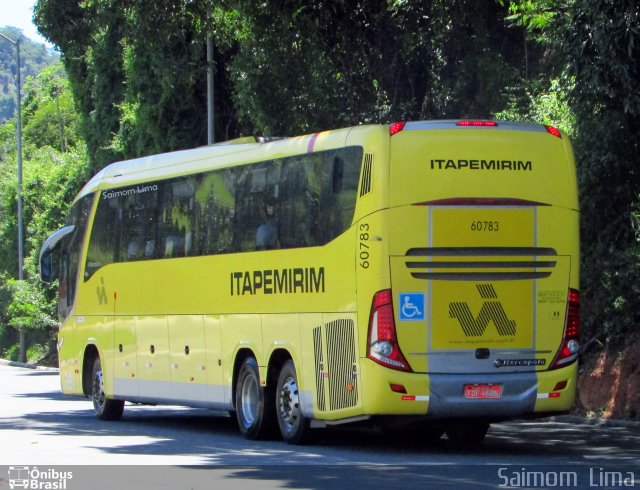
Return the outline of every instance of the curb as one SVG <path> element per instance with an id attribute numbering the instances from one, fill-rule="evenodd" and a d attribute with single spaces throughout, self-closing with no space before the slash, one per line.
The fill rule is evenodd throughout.
<path id="1" fill-rule="evenodd" d="M 39 366 L 35 364 L 25 363 L 15 361 L 11 361 L 3 359 L 0 359 L 0 365 L 5 365 L 13 367 L 17 367 L 35 370 L 59 373 L 59 369 L 58 368 Z"/>

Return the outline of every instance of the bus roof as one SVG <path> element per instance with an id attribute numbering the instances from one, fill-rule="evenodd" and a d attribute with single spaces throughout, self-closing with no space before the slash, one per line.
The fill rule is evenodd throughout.
<path id="1" fill-rule="evenodd" d="M 389 128 L 387 124 L 356 126 L 293 137 L 279 138 L 243 137 L 193 149 L 182 150 L 158 154 L 112 163 L 93 176 L 76 196 L 76 200 L 101 189 L 108 189 L 158 180 L 236 165 L 239 163 L 237 155 L 243 153 L 242 163 L 249 163 L 267 158 L 279 158 L 311 151 L 346 145 L 348 134 L 353 130 Z M 460 124 L 460 120 L 430 120 L 428 121 L 413 121 L 401 124 L 403 130 L 461 129 L 470 125 Z M 498 121 L 493 129 L 544 132 L 546 127 L 541 124 Z"/>
<path id="2" fill-rule="evenodd" d="M 93 176 L 80 191 L 76 200 L 81 198 L 102 188 L 131 184 L 144 180 L 151 176 L 158 178 L 169 177 L 177 171 L 176 167 L 179 166 L 179 171 L 187 173 L 192 169 L 210 168 L 214 162 L 218 162 L 220 157 L 236 154 L 254 149 L 265 144 L 252 138 L 242 138 L 198 148 L 158 154 L 112 163 Z"/>
<path id="3" fill-rule="evenodd" d="M 77 195 L 76 200 L 99 190 L 136 184 L 236 165 L 240 163 L 250 163 L 268 158 L 280 158 L 327 148 L 344 146 L 352 127 L 286 138 L 272 137 L 244 137 L 197 148 L 158 154 L 112 163 L 92 177 Z M 245 153 L 240 162 L 236 156 Z M 367 127 L 379 128 L 383 125 L 371 125 Z"/>

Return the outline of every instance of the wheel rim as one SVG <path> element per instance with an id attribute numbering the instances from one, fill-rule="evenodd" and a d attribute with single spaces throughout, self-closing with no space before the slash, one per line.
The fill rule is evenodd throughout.
<path id="1" fill-rule="evenodd" d="M 97 370 L 94 376 L 93 385 L 93 400 L 96 407 L 100 409 L 104 406 L 105 402 L 105 396 L 103 388 L 103 374 L 101 370 Z"/>
<path id="2" fill-rule="evenodd" d="M 292 430 L 296 425 L 300 417 L 299 400 L 299 394 L 296 380 L 292 377 L 287 377 L 282 386 L 279 396 L 279 412 L 280 418 L 288 431 Z"/>
<path id="3" fill-rule="evenodd" d="M 241 410 L 242 416 L 245 426 L 250 427 L 255 423 L 257 417 L 259 396 L 258 389 L 258 384 L 256 378 L 253 376 L 247 376 L 242 386 L 241 396 L 242 398 L 241 404 L 242 412 Z"/>

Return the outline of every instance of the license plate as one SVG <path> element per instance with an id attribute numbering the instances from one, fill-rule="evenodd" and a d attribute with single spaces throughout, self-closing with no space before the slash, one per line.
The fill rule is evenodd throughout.
<path id="1" fill-rule="evenodd" d="M 497 399 L 501 398 L 502 394 L 502 386 L 495 384 L 469 384 L 464 386 L 464 394 L 465 398 L 470 399 Z"/>

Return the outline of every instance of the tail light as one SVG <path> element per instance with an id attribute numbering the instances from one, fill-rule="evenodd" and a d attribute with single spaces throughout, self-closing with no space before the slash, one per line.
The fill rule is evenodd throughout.
<path id="1" fill-rule="evenodd" d="M 561 345 L 551 366 L 550 369 L 555 369 L 563 367 L 575 361 L 578 357 L 580 328 L 580 292 L 571 288 L 569 291 L 565 322 L 564 333 Z"/>
<path id="2" fill-rule="evenodd" d="M 461 120 L 456 123 L 457 126 L 462 127 L 496 127 L 498 126 L 497 122 L 493 121 L 483 120 Z"/>
<path id="3" fill-rule="evenodd" d="M 400 132 L 405 128 L 406 122 L 395 122 L 390 125 L 389 132 L 391 137 L 392 136 Z"/>
<path id="4" fill-rule="evenodd" d="M 562 138 L 562 134 L 561 134 L 560 130 L 552 126 L 547 126 L 549 125 L 545 126 L 545 127 L 548 133 L 558 138 Z"/>
<path id="5" fill-rule="evenodd" d="M 367 357 L 381 365 L 392 369 L 411 372 L 411 368 L 402 353 L 398 344 L 396 331 L 392 301 L 392 291 L 388 289 L 376 293 L 373 298 L 369 321 L 369 329 Z"/>

